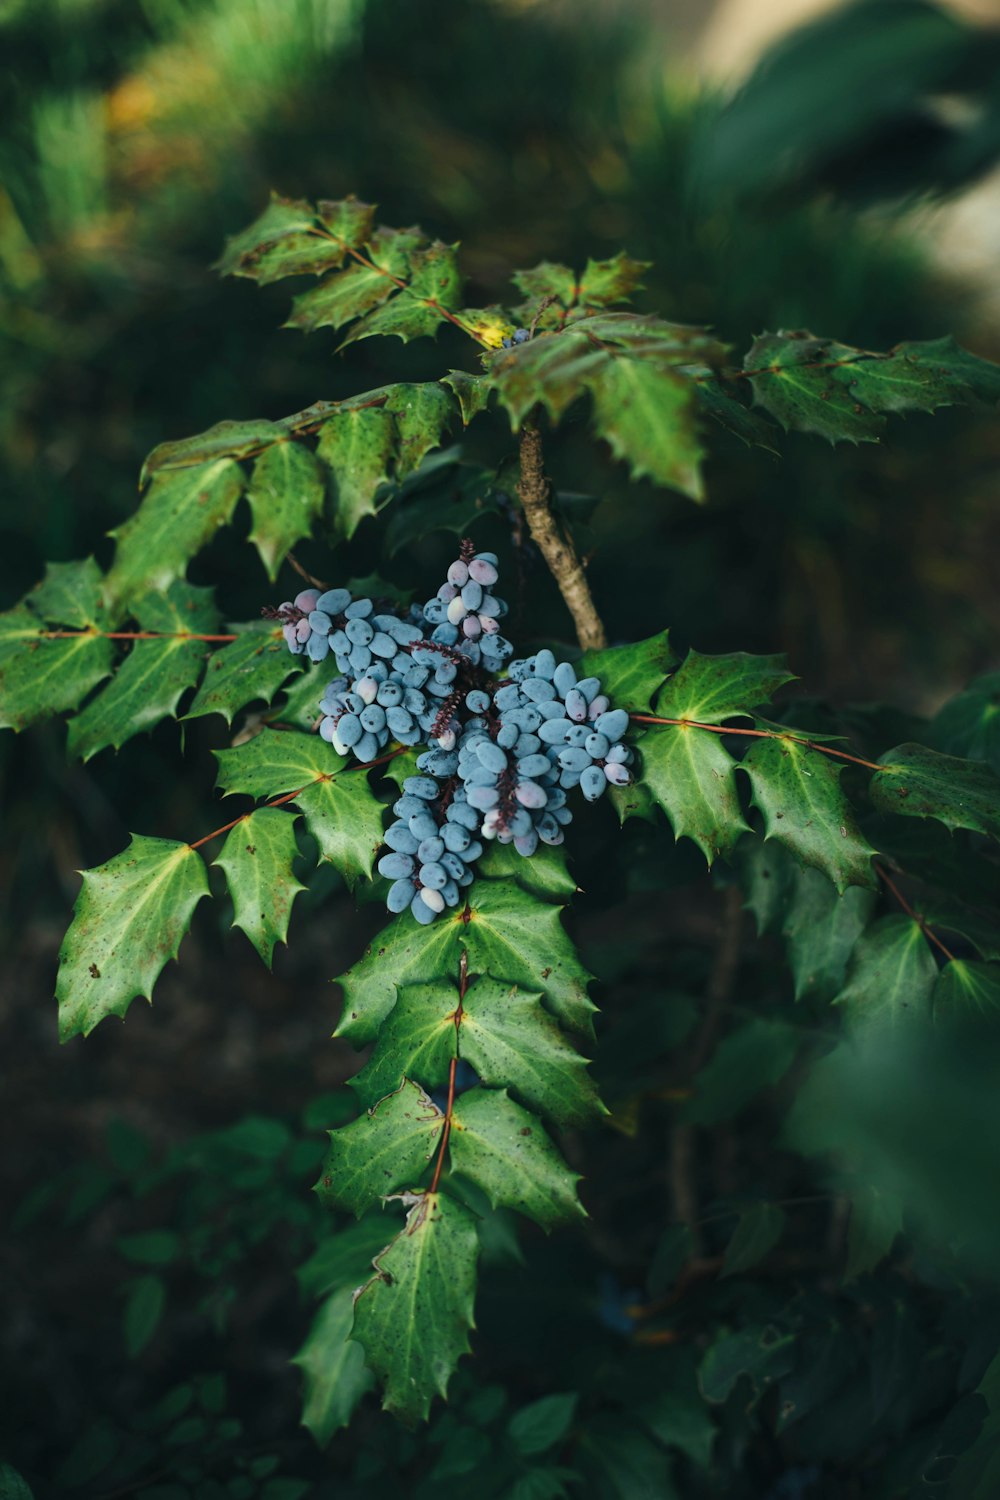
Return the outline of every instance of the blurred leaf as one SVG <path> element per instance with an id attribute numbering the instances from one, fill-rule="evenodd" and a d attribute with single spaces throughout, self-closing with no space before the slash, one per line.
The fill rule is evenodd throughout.
<path id="1" fill-rule="evenodd" d="M 90 1483 L 107 1469 L 121 1450 L 121 1436 L 107 1419 L 100 1418 L 89 1425 L 85 1433 L 74 1445 L 58 1468 L 56 1477 L 60 1487 L 79 1488 Z"/>
<path id="2" fill-rule="evenodd" d="M 152 1230 L 129 1235 L 119 1236 L 116 1242 L 116 1248 L 125 1258 L 137 1264 L 152 1266 L 166 1266 L 175 1260 L 181 1248 L 180 1238 L 176 1232 L 169 1230 Z"/>
<path id="3" fill-rule="evenodd" d="M 288 200 L 273 194 L 268 207 L 247 229 L 229 239 L 217 267 L 223 274 L 249 277 L 263 285 L 291 275 L 318 274 L 342 266 L 348 246 L 359 249 L 368 240 L 374 221 L 374 209 L 351 196 L 339 202 L 319 202 L 318 213 L 309 202 Z"/>
<path id="4" fill-rule="evenodd" d="M 361 1398 L 374 1384 L 373 1376 L 365 1365 L 363 1348 L 349 1339 L 354 1315 L 353 1291 L 349 1286 L 334 1291 L 318 1309 L 305 1341 L 290 1361 L 302 1369 L 305 1386 L 302 1423 L 312 1434 L 320 1448 L 326 1447 L 336 1431 L 348 1425 Z"/>
<path id="5" fill-rule="evenodd" d="M 843 987 L 848 963 L 858 939 L 867 926 L 877 901 L 876 892 L 857 886 L 850 886 L 840 895 L 831 882 L 816 870 L 803 869 L 792 872 L 792 882 L 782 929 L 786 941 L 788 958 L 794 979 L 796 1000 L 811 996 L 824 1001 L 832 1001 Z"/>
<path id="6" fill-rule="evenodd" d="M 123 1327 L 126 1349 L 130 1358 L 136 1358 L 147 1346 L 160 1324 L 166 1300 L 166 1285 L 161 1277 L 150 1274 L 138 1278 L 130 1283 L 124 1313 Z"/>
<path id="7" fill-rule="evenodd" d="M 641 277 L 646 270 L 650 269 L 651 263 L 632 259 L 624 252 L 618 252 L 614 257 L 601 261 L 588 260 L 577 290 L 578 299 L 584 305 L 604 307 L 630 299 L 633 292 L 642 288 Z"/>
<path id="8" fill-rule="evenodd" d="M 531 1457 L 545 1452 L 565 1437 L 572 1423 L 579 1397 L 577 1392 L 569 1392 L 544 1397 L 515 1412 L 508 1424 L 508 1434 L 516 1450 L 522 1455 Z"/>
<path id="9" fill-rule="evenodd" d="M 727 1247 L 721 1276 L 726 1277 L 743 1273 L 759 1263 L 775 1246 L 783 1234 L 788 1219 L 782 1208 L 770 1203 L 762 1202 L 756 1204 L 741 1214 L 735 1231 Z"/>
<path id="10" fill-rule="evenodd" d="M 803 1032 L 778 1021 L 755 1018 L 740 1025 L 720 1042 L 710 1060 L 695 1077 L 692 1098 L 682 1107 L 681 1119 L 694 1124 L 712 1125 L 733 1117 L 760 1091 L 779 1082 L 788 1071 L 803 1041 Z"/>
<path id="11" fill-rule="evenodd" d="M 976 678 L 966 690 L 948 701 L 938 712 L 927 731 L 929 741 L 935 749 L 963 758 L 985 761 L 1000 774 L 1000 673 L 989 673 Z"/>
<path id="12" fill-rule="evenodd" d="M 795 1347 L 795 1336 L 768 1325 L 747 1328 L 731 1333 L 724 1333 L 714 1341 L 702 1359 L 698 1377 L 701 1391 L 707 1401 L 718 1405 L 726 1400 L 740 1378 L 746 1376 L 751 1380 L 757 1398 L 778 1378 L 792 1369 Z"/>
<path id="13" fill-rule="evenodd" d="M 33 1493 L 27 1483 L 19 1473 L 6 1463 L 0 1462 L 0 1500 L 34 1500 Z"/>
<path id="14" fill-rule="evenodd" d="M 176 957 L 196 904 L 210 893 L 203 860 L 188 845 L 134 834 L 128 848 L 102 866 L 83 872 L 83 884 L 61 950 L 56 992 L 59 1003 L 59 1032 L 62 1042 L 77 1034 L 88 1035 L 106 1015 L 124 1016 L 136 995 L 150 998 L 154 982 L 170 958 Z"/>
<path id="15" fill-rule="evenodd" d="M 980 963 L 957 959 L 949 961 L 938 974 L 933 992 L 933 1006 L 935 1019 L 943 1020 L 964 1012 L 977 1012 L 988 1019 L 1000 1016 L 1000 964 Z"/>
<path id="16" fill-rule="evenodd" d="M 875 1269 L 891 1251 L 903 1228 L 901 1203 L 895 1196 L 873 1185 L 858 1183 L 850 1192 L 851 1210 L 848 1228 L 845 1280 L 850 1281 Z"/>
<path id="17" fill-rule="evenodd" d="M 697 501 L 704 497 L 700 468 L 703 453 L 695 419 L 696 404 L 690 380 L 676 371 L 644 360 L 619 358 L 605 361 L 584 376 L 593 398 L 593 424 L 596 435 L 607 442 L 616 458 L 627 464 L 632 480 L 649 477 L 654 483 L 675 489 Z"/>
<path id="18" fill-rule="evenodd" d="M 848 1007 L 849 1019 L 856 1025 L 894 1025 L 907 1021 L 930 1019 L 931 996 L 938 974 L 938 969 L 919 923 L 901 913 L 878 918 L 858 940 L 848 974 L 847 984 L 836 997 L 836 1003 Z"/>

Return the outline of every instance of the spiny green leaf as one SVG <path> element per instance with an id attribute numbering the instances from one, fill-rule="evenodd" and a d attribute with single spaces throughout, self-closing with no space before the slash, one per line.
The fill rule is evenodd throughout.
<path id="1" fill-rule="evenodd" d="M 233 925 L 244 931 L 266 964 L 270 967 L 275 943 L 286 942 L 292 905 L 297 894 L 306 888 L 293 873 L 292 867 L 298 851 L 295 835 L 295 817 L 284 810 L 262 808 L 255 811 L 231 830 L 221 852 L 214 862 L 224 870 L 234 909 Z"/>
<path id="2" fill-rule="evenodd" d="M 292 275 L 318 274 L 342 266 L 347 246 L 360 249 L 369 237 L 374 219 L 374 209 L 351 196 L 340 202 L 319 202 L 318 211 L 305 200 L 293 201 L 274 195 L 266 210 L 245 230 L 227 240 L 226 248 L 217 265 L 222 274 L 249 277 L 264 285 Z"/>
<path id="3" fill-rule="evenodd" d="M 692 1098 L 682 1108 L 682 1118 L 690 1123 L 710 1125 L 732 1117 L 763 1089 L 779 1082 L 794 1061 L 803 1040 L 803 1032 L 782 1022 L 757 1017 L 737 1027 L 720 1042 L 710 1060 L 695 1078 Z"/>
<path id="4" fill-rule="evenodd" d="M 367 1364 L 385 1384 L 384 1406 L 410 1425 L 426 1418 L 434 1394 L 445 1395 L 449 1379 L 460 1356 L 469 1350 L 467 1331 L 473 1326 L 473 1310 L 479 1242 L 474 1216 L 464 1207 L 442 1192 L 403 1199 L 409 1206 L 405 1228 L 377 1259 L 377 1273 L 357 1295 L 352 1336 L 365 1348 Z"/>
<path id="5" fill-rule="evenodd" d="M 653 263 L 634 260 L 623 251 L 611 258 L 601 261 L 588 260 L 578 288 L 579 301 L 585 305 L 605 307 L 618 302 L 630 300 L 631 294 L 642 287 L 641 276 Z"/>
<path id="6" fill-rule="evenodd" d="M 383 839 L 383 805 L 376 799 L 361 768 L 344 771 L 347 764 L 325 741 L 314 735 L 265 729 L 235 750 L 215 752 L 219 763 L 219 786 L 226 794 L 243 793 L 259 799 L 296 791 L 295 801 L 305 817 L 308 830 L 319 845 L 321 857 L 331 861 L 350 884 L 358 875 L 370 878 L 376 852 Z"/>
<path id="7" fill-rule="evenodd" d="M 782 655 L 756 656 L 741 652 L 715 656 L 702 655 L 692 649 L 676 673 L 669 679 L 656 705 L 657 714 L 667 717 L 718 724 L 735 717 L 752 717 L 751 709 L 769 700 L 779 688 L 794 679 Z"/>
<path id="8" fill-rule="evenodd" d="M 796 1340 L 793 1334 L 783 1332 L 772 1326 L 746 1328 L 732 1333 L 724 1333 L 713 1342 L 702 1360 L 698 1375 L 699 1386 L 705 1399 L 714 1404 L 725 1402 L 740 1376 L 748 1376 L 758 1394 L 791 1369 L 794 1359 Z"/>
<path id="9" fill-rule="evenodd" d="M 574 879 L 567 869 L 564 848 L 541 845 L 529 859 L 518 854 L 511 843 L 505 845 L 495 841 L 489 844 L 477 867 L 479 875 L 492 880 L 513 880 L 523 889 L 542 899 L 552 899 L 564 901 L 575 893 L 578 888 Z"/>
<path id="10" fill-rule="evenodd" d="M 1000 776 L 985 764 L 945 755 L 917 744 L 906 744 L 888 752 L 879 759 L 885 769 L 875 773 L 869 787 L 869 795 L 876 808 L 906 816 L 937 819 L 950 829 L 964 828 L 1000 839 Z"/>
<path id="11" fill-rule="evenodd" d="M 405 343 L 416 337 L 434 335 L 445 318 L 441 308 L 452 311 L 460 305 L 461 279 L 457 264 L 456 247 L 434 242 L 425 250 L 414 250 L 409 256 L 409 274 L 407 286 L 388 302 L 365 316 L 354 325 L 341 347 L 360 339 L 378 335 L 395 335 Z"/>
<path id="12" fill-rule="evenodd" d="M 708 369 L 696 371 L 692 376 L 696 399 L 701 410 L 713 418 L 722 427 L 749 447 L 759 447 L 778 455 L 777 431 L 771 422 L 746 406 L 719 381 L 711 377 Z"/>
<path id="13" fill-rule="evenodd" d="M 23 603 L 0 616 L 0 728 L 12 728 L 17 732 L 40 720 L 75 708 L 91 689 L 111 673 L 113 657 L 110 640 L 86 630 L 68 639 L 44 639 L 38 616 Z"/>
<path id="14" fill-rule="evenodd" d="M 205 432 L 189 438 L 162 443 L 149 454 L 141 470 L 140 483 L 142 488 L 154 474 L 208 465 L 223 459 L 242 460 L 260 453 L 286 437 L 283 425 L 266 419 L 226 420 L 216 424 Z"/>
<path id="15" fill-rule="evenodd" d="M 320 1198 L 354 1213 L 358 1218 L 376 1203 L 402 1187 L 415 1188 L 424 1171 L 433 1160 L 445 1117 L 419 1084 L 405 1077 L 394 1091 L 353 1122 L 330 1132 L 330 1147 L 317 1188 Z"/>
<path id="16" fill-rule="evenodd" d="M 304 1343 L 290 1361 L 302 1369 L 305 1387 L 301 1422 L 311 1433 L 320 1449 L 326 1447 L 336 1431 L 348 1425 L 361 1399 L 374 1383 L 374 1377 L 366 1367 L 363 1348 L 350 1338 L 354 1314 L 354 1294 L 351 1285 L 338 1289 L 328 1296 L 317 1312 Z"/>
<path id="17" fill-rule="evenodd" d="M 256 546 L 269 578 L 273 583 L 288 551 L 301 539 L 310 536 L 314 524 L 322 512 L 325 490 L 323 470 L 316 456 L 302 444 L 294 441 L 283 441 L 274 444 L 261 453 L 254 465 L 247 496 L 253 516 L 253 528 L 248 539 Z"/>
<path id="18" fill-rule="evenodd" d="M 654 483 L 676 489 L 698 501 L 703 495 L 700 467 L 703 452 L 696 423 L 696 404 L 691 382 L 679 372 L 649 360 L 622 357 L 610 359 L 586 373 L 585 379 L 593 399 L 592 425 L 597 436 L 607 441 L 615 457 L 627 464 L 633 480 L 649 477 Z"/>
<path id="19" fill-rule="evenodd" d="M 985 761 L 1000 774 L 1000 673 L 989 673 L 976 678 L 967 689 L 950 700 L 939 711 L 927 732 L 934 749 L 969 759 Z"/>
<path id="20" fill-rule="evenodd" d="M 602 692 L 610 698 L 613 706 L 640 711 L 648 711 L 653 698 L 676 661 L 669 643 L 669 631 L 665 631 L 634 644 L 585 652 L 578 665 L 578 678 L 594 676 L 600 678 Z"/>
<path id="21" fill-rule="evenodd" d="M 368 242 L 367 255 L 372 265 L 353 263 L 346 270 L 332 273 L 317 286 L 294 299 L 292 311 L 285 325 L 311 332 L 323 327 L 339 328 L 379 306 L 397 291 L 397 280 L 408 279 L 410 253 L 421 246 L 424 238 L 417 229 L 399 231 L 381 227 Z"/>
<path id="22" fill-rule="evenodd" d="M 561 264 L 543 261 L 532 269 L 513 271 L 511 280 L 525 298 L 536 301 L 550 296 L 567 308 L 575 301 L 576 279 L 573 269 Z"/>
<path id="23" fill-rule="evenodd" d="M 545 993 L 548 1007 L 562 1024 L 589 1034 L 594 1007 L 586 992 L 590 978 L 560 920 L 559 907 L 541 903 L 528 892 L 505 882 L 480 880 L 469 891 L 469 911 L 448 912 L 424 928 L 407 912 L 389 924 L 341 980 L 346 997 L 337 1034 L 359 1045 L 373 1039 L 392 1006 L 395 987 L 442 978 L 451 981 L 457 973 L 462 949 L 467 950 L 470 972 L 489 973 L 504 984 Z"/>
<path id="24" fill-rule="evenodd" d="M 102 574 L 93 557 L 66 563 L 47 562 L 44 579 L 27 595 L 26 601 L 47 625 L 85 629 L 89 627 L 102 628 L 103 616 L 100 593 Z"/>
<path id="25" fill-rule="evenodd" d="M 574 1187 L 580 1176 L 569 1169 L 537 1118 L 508 1097 L 506 1090 L 473 1089 L 463 1094 L 456 1103 L 449 1142 L 451 1168 L 471 1180 L 485 1192 L 492 1206 L 515 1209 L 548 1230 L 560 1223 L 585 1214 Z"/>
<path id="26" fill-rule="evenodd" d="M 558 422 L 573 403 L 587 393 L 587 377 L 611 363 L 610 353 L 573 329 L 549 334 L 540 334 L 533 339 L 509 349 L 498 350 L 490 361 L 488 372 L 500 403 L 508 413 L 513 430 L 517 431 L 538 404 L 542 404 L 554 422 Z"/>
<path id="27" fill-rule="evenodd" d="M 207 643 L 186 638 L 184 633 L 212 633 L 218 630 L 218 614 L 210 591 L 176 580 L 165 593 L 153 593 L 137 601 L 133 611 L 139 629 L 164 633 L 165 640 L 136 640 L 107 687 L 68 722 L 68 752 L 86 761 L 103 748 L 119 749 L 129 739 L 152 728 L 163 719 L 175 716 L 180 697 L 197 682 L 210 649 Z"/>
<path id="28" fill-rule="evenodd" d="M 486 376 L 475 376 L 460 370 L 453 370 L 442 378 L 442 383 L 450 387 L 458 401 L 463 424 L 467 426 L 475 416 L 487 408 L 493 389 L 492 383 Z"/>
<path id="29" fill-rule="evenodd" d="M 367 1277 L 372 1258 L 385 1244 L 389 1233 L 385 1214 L 377 1210 L 358 1222 L 341 1228 L 321 1242 L 313 1254 L 296 1272 L 299 1287 L 308 1296 L 321 1296 L 336 1289 L 356 1287 Z"/>
<path id="30" fill-rule="evenodd" d="M 786 1216 L 783 1210 L 775 1204 L 762 1202 L 752 1206 L 740 1216 L 736 1229 L 727 1247 L 721 1276 L 726 1277 L 744 1272 L 754 1267 L 771 1251 L 781 1238 L 786 1224 Z"/>
<path id="31" fill-rule="evenodd" d="M 389 474 L 396 452 L 398 434 L 395 416 L 385 406 L 339 411 L 319 431 L 318 456 L 329 469 L 337 529 L 347 540 L 352 536 L 363 518 L 376 513 L 375 496 L 380 487 L 388 482 Z"/>
<path id="32" fill-rule="evenodd" d="M 239 466 L 230 458 L 156 475 L 137 511 L 122 525 L 109 534 L 117 539 L 114 563 L 104 582 L 103 597 L 107 608 L 120 608 L 152 590 L 166 590 L 175 579 L 183 576 L 190 560 L 231 517 L 245 480 Z"/>
<path id="33" fill-rule="evenodd" d="M 686 725 L 654 727 L 641 740 L 642 782 L 668 816 L 677 840 L 687 836 L 701 849 L 710 865 L 718 855 L 728 856 L 749 827 L 741 811 L 734 776 L 736 762 L 714 733 Z"/>
<path id="34" fill-rule="evenodd" d="M 238 711 L 253 701 L 271 702 L 276 692 L 289 677 L 302 671 L 302 662 L 288 652 L 280 630 L 271 625 L 255 623 L 243 626 L 237 639 L 212 653 L 201 685 L 183 718 L 190 720 L 218 712 L 229 725 Z"/>
<path id="35" fill-rule="evenodd" d="M 441 445 L 445 432 L 457 416 L 455 399 L 442 382 L 425 382 L 421 383 L 403 383 L 390 387 L 385 409 L 395 414 L 397 443 L 394 455 L 396 480 L 404 479 L 416 470 L 428 452 Z"/>
<path id="36" fill-rule="evenodd" d="M 859 1183 L 850 1189 L 851 1212 L 848 1228 L 845 1280 L 850 1281 L 875 1269 L 888 1255 L 902 1229 L 902 1204 L 898 1198 L 871 1184 Z"/>
<path id="37" fill-rule="evenodd" d="M 919 923 L 903 914 L 893 914 L 879 919 L 862 935 L 856 946 L 846 985 L 836 998 L 836 1002 L 846 1007 L 854 1025 L 892 1025 L 930 1018 L 931 996 L 938 974 L 937 967 Z"/>
<path id="38" fill-rule="evenodd" d="M 812 866 L 827 876 L 841 893 L 850 885 L 875 885 L 870 863 L 874 850 L 858 829 L 854 815 L 839 783 L 843 767 L 786 735 L 779 738 L 755 740 L 741 761 L 741 769 L 747 773 L 752 787 L 752 801 L 764 817 L 764 838 L 777 840 L 805 866 Z"/>
<path id="39" fill-rule="evenodd" d="M 850 886 L 840 895 L 829 879 L 813 869 L 792 869 L 790 879 L 783 929 L 797 1000 L 810 995 L 824 1001 L 832 1001 L 843 987 L 849 960 L 858 939 L 867 926 L 877 900 L 876 892 L 859 886 Z"/>
<path id="40" fill-rule="evenodd" d="M 151 998 L 152 987 L 169 958 L 175 958 L 197 902 L 210 893 L 203 860 L 188 845 L 134 834 L 128 848 L 100 867 L 83 872 L 83 886 L 75 904 L 73 919 L 62 945 L 56 993 L 60 1008 L 59 1027 L 61 1041 L 79 1033 L 87 1036 L 106 1015 L 124 1016 L 133 997 Z"/>
<path id="41" fill-rule="evenodd" d="M 948 962 L 938 974 L 933 994 L 933 1006 L 936 1019 L 943 1019 L 965 1012 L 978 1012 L 992 1019 L 1000 1015 L 1000 964 L 955 959 Z"/>
<path id="42" fill-rule="evenodd" d="M 351 1081 L 363 1103 L 370 1105 L 388 1089 L 398 1088 L 402 1076 L 413 1076 L 428 1089 L 445 1085 L 452 1057 L 461 1056 L 492 1087 L 513 1089 L 527 1106 L 544 1113 L 559 1124 L 586 1124 L 602 1112 L 584 1061 L 542 1006 L 539 995 L 523 993 L 482 974 L 468 988 L 459 1025 L 455 1025 L 458 997 L 453 983 L 413 984 L 400 989 L 396 1005 L 380 1028 L 372 1056 L 365 1068 Z"/>

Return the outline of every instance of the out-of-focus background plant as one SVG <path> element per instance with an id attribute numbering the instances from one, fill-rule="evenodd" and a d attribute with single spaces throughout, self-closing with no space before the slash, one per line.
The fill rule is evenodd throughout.
<path id="1" fill-rule="evenodd" d="M 648 302 L 669 317 L 708 322 L 740 352 L 763 329 L 806 327 L 872 349 L 952 331 L 977 354 L 1000 353 L 1000 291 L 991 258 L 1000 221 L 1000 33 L 990 4 L 871 0 L 858 4 L 572 0 L 0 0 L 0 590 L 5 606 L 41 575 L 44 558 L 77 558 L 132 511 L 140 462 L 153 445 L 227 417 L 274 416 L 392 379 L 436 376 L 442 351 L 372 339 L 333 359 L 326 343 L 279 331 L 285 292 L 219 282 L 211 269 L 225 238 L 258 213 L 270 189 L 311 198 L 357 193 L 449 242 L 460 238 L 475 300 L 501 296 L 510 267 L 627 250 L 650 263 Z M 239 939 L 195 928 L 183 975 L 167 976 L 156 1011 L 134 1011 L 128 1027 L 57 1052 L 51 990 L 61 918 L 77 887 L 76 869 L 105 860 L 131 825 L 191 837 L 213 823 L 206 772 L 175 780 L 176 730 L 82 766 L 65 763 L 59 728 L 0 745 L 5 835 L 0 853 L 0 1039 L 8 1115 L 22 1145 L 2 1165 L 4 1195 L 18 1223 L 4 1250 L 4 1446 L 46 1494 L 101 1493 L 100 1442 L 136 1456 L 114 1493 L 211 1494 L 184 1455 L 214 1453 L 232 1495 L 367 1494 L 412 1472 L 417 1453 L 372 1417 L 350 1447 L 322 1460 L 294 1433 L 298 1376 L 286 1363 L 307 1324 L 291 1274 L 325 1232 L 306 1195 L 331 1109 L 320 1106 L 353 1065 L 336 1046 L 315 1046 L 335 1019 L 328 979 L 353 957 L 354 911 L 332 875 L 299 902 L 296 944 L 265 977 Z M 593 583 L 613 639 L 635 639 L 671 623 L 679 645 L 786 652 L 811 687 L 840 701 L 881 696 L 926 714 L 969 677 L 1000 662 L 1000 428 L 946 411 L 879 445 L 845 451 L 790 437 L 782 460 L 713 438 L 706 505 L 634 485 L 565 433 L 550 459 L 566 488 L 598 502 L 588 511 Z M 249 549 L 218 547 L 203 565 L 235 618 L 251 613 L 270 590 Z M 534 1392 L 514 1354 L 486 1406 L 481 1387 L 459 1396 L 455 1428 L 490 1432 Z M 518 1278 L 510 1266 L 487 1320 L 496 1335 Z M 222 733 L 200 724 L 187 733 L 193 768 Z M 408 573 L 445 555 L 424 540 L 408 549 Z M 604 1288 L 603 1328 L 624 1317 L 619 1290 Z M 482 1451 L 455 1474 L 441 1459 L 435 1483 L 465 1484 Z M 351 554 L 356 577 L 374 558 L 362 530 Z M 658 1162 L 626 1158 L 626 1171 L 657 1183 Z M 662 1493 L 610 1475 L 607 1494 Z M 341 567 L 318 550 L 303 561 L 327 578 Z M 706 954 L 679 919 L 695 974 Z M 555 1299 L 538 1316 L 539 1339 L 558 1321 Z M 635 937 L 662 920 L 639 903 Z M 621 935 L 599 929 L 585 939 L 612 951 Z M 666 882 L 687 875 L 682 849 Z"/>

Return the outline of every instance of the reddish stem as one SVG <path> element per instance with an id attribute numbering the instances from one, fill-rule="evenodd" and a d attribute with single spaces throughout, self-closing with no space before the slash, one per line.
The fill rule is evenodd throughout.
<path id="1" fill-rule="evenodd" d="M 924 936 L 942 952 L 949 961 L 955 961 L 955 956 L 939 937 L 931 929 L 924 918 L 907 900 L 884 868 L 876 862 L 873 869 L 899 903 L 905 913 L 918 924 Z"/>
<path id="2" fill-rule="evenodd" d="M 886 767 L 846 752 L 791 734 L 780 734 L 774 731 L 715 725 L 682 718 L 670 718 L 630 713 L 629 718 L 636 722 L 647 724 L 681 726 L 704 730 L 715 734 L 786 740 L 823 754 L 838 758 L 874 771 L 884 771 Z"/>
<path id="3" fill-rule="evenodd" d="M 42 638 L 53 639 L 72 639 L 82 636 L 92 636 L 115 640 L 159 640 L 174 639 L 213 642 L 233 642 L 241 637 L 237 634 L 207 634 L 182 631 L 177 632 L 127 631 L 107 632 L 94 629 L 80 630 L 48 630 L 38 632 Z M 279 632 L 274 632 L 275 638 Z"/>
<path id="4" fill-rule="evenodd" d="M 450 1062 L 447 1098 L 444 1123 L 438 1155 L 431 1184 L 428 1190 L 429 1194 L 436 1193 L 438 1186 L 450 1135 L 454 1108 L 455 1088 L 460 1030 L 463 1013 L 463 1003 L 467 991 L 468 975 L 468 964 L 467 951 L 463 948 L 459 964 L 459 994 L 458 1003 L 453 1016 L 456 1036 L 455 1053 Z"/>

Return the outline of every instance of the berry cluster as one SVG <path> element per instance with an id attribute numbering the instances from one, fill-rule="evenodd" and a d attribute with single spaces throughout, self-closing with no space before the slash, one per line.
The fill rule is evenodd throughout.
<path id="1" fill-rule="evenodd" d="M 409 618 L 378 612 L 370 599 L 353 599 L 347 589 L 305 590 L 275 611 L 290 649 L 319 662 L 332 652 L 342 676 L 330 683 L 321 701 L 320 732 L 340 754 L 371 762 L 391 739 L 408 746 L 423 741 L 428 746 L 416 760 L 418 774 L 405 779 L 385 840 L 389 851 L 379 860 L 378 871 L 391 881 L 387 902 L 390 912 L 409 910 L 422 925 L 459 903 L 487 839 L 512 844 L 523 857 L 533 855 L 540 844 L 560 845 L 572 816 L 566 794 L 578 786 L 587 800 L 595 801 L 608 785 L 628 785 L 633 752 L 621 741 L 629 721 L 625 710 L 613 709 L 596 676 L 578 680 L 574 668 L 545 649 L 531 657 L 509 662 L 505 679 L 499 676 L 514 649 L 498 630 L 508 606 L 492 592 L 498 580 L 497 558 L 465 541 L 435 597 L 409 611 Z"/>

